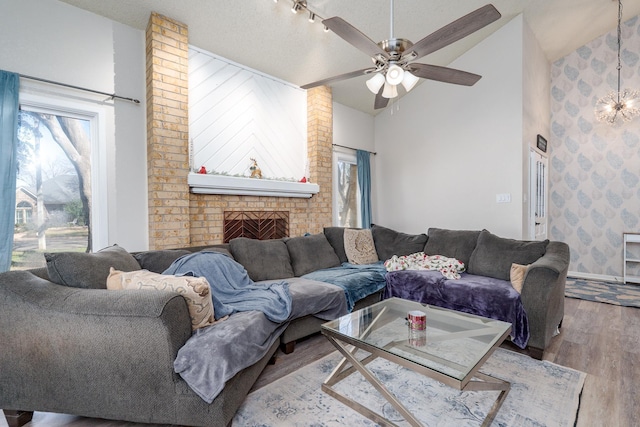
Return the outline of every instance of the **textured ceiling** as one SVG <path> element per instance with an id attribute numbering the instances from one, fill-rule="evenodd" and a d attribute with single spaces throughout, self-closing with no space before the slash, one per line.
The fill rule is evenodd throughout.
<path id="1" fill-rule="evenodd" d="M 299 85 L 370 66 L 370 58 L 331 32 L 324 32 L 321 23 L 309 24 L 307 13 L 291 14 L 291 0 L 151 0 L 60 0 L 67 3 L 141 30 L 145 29 L 151 12 L 159 13 L 189 25 L 189 44 L 288 82 Z M 425 63 L 446 65 L 522 12 L 548 59 L 554 61 L 599 36 L 615 28 L 617 17 L 617 2 L 610 0 L 495 0 L 491 3 L 501 12 L 502 18 L 481 30 L 420 60 Z M 415 42 L 452 21 L 486 4 L 486 0 L 395 0 L 394 36 L 408 39 Z M 308 0 L 309 8 L 323 18 L 341 16 L 376 42 L 390 37 L 390 0 Z M 332 85 L 335 101 L 368 113 L 373 113 L 373 96 L 365 86 L 365 76 Z M 640 0 L 625 0 L 623 21 L 640 14 Z"/>

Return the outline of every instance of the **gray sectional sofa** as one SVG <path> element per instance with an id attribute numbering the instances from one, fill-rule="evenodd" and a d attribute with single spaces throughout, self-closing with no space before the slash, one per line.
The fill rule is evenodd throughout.
<path id="1" fill-rule="evenodd" d="M 11 427 L 25 423 L 31 411 L 48 411 L 138 422 L 201 426 L 227 426 L 254 383 L 279 346 L 290 352 L 296 340 L 318 332 L 326 320 L 378 301 L 386 286 L 379 281 L 380 264 L 352 274 L 348 267 L 342 227 L 326 227 L 323 233 L 273 241 L 255 241 L 239 238 L 225 245 L 130 253 L 116 246 L 91 254 L 63 253 L 49 256 L 47 268 L 0 273 L 0 404 Z M 216 324 L 193 332 L 185 298 L 175 292 L 138 290 L 120 291 L 105 290 L 105 283 L 110 265 L 122 271 L 142 269 L 162 273 L 179 257 L 202 251 L 228 254 L 243 266 L 251 279 L 257 283 L 288 282 L 291 295 L 291 313 L 287 321 L 272 325 L 255 312 L 239 312 Z M 209 403 L 173 369 L 181 353 L 203 337 L 217 339 L 210 331 L 245 331 L 230 339 L 235 345 L 249 341 L 254 320 L 270 327 L 268 337 L 256 345 L 260 352 L 251 363 L 228 379 L 220 393 Z M 530 344 L 542 351 L 549 343 L 563 316 L 564 283 L 569 261 L 568 246 L 558 242 L 545 243 L 546 252 L 529 267 L 522 291 L 522 301 L 527 311 L 531 328 Z M 429 234 L 411 235 L 374 225 L 372 233 L 380 262 L 394 255 L 405 255 L 431 249 L 453 257 L 461 250 L 475 249 L 480 232 L 430 229 Z M 512 241 L 504 239 L 497 248 L 485 245 L 483 251 L 496 250 L 496 256 L 504 258 Z M 349 283 L 358 281 L 358 272 L 369 275 L 364 285 L 349 289 Z M 235 358 L 237 346 L 219 353 Z M 198 364 L 190 369 L 198 375 Z"/>

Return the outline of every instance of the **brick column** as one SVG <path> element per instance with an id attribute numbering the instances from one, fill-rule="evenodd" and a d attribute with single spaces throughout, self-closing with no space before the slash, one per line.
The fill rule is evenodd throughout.
<path id="1" fill-rule="evenodd" d="M 146 32 L 147 131 L 148 204 L 149 208 L 149 249 L 155 249 L 188 246 L 190 242 L 189 229 L 189 189 L 187 181 L 187 175 L 189 171 L 188 145 L 188 29 L 185 24 L 152 12 Z"/>
<path id="2" fill-rule="evenodd" d="M 332 167 L 333 121 L 332 98 L 331 87 L 322 86 L 307 90 L 307 138 L 310 174 L 310 181 L 320 185 L 320 192 L 312 197 L 309 208 L 309 229 L 319 233 L 324 226 L 330 226 L 332 222 Z"/>

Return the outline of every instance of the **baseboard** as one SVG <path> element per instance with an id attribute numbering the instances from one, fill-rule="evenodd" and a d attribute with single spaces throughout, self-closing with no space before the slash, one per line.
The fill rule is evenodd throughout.
<path id="1" fill-rule="evenodd" d="M 623 283 L 623 278 L 620 276 L 615 276 L 595 274 L 580 272 L 569 271 L 567 275 L 568 277 L 573 278 L 589 280 L 601 281 L 608 282 Z"/>

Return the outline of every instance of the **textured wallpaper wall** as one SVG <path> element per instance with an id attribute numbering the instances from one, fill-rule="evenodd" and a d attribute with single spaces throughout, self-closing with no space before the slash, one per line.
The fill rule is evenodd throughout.
<path id="1" fill-rule="evenodd" d="M 615 29 L 551 64 L 551 108 L 549 212 L 550 238 L 568 243 L 571 249 L 570 271 L 598 275 L 618 277 L 622 276 L 622 232 L 640 232 L 640 117 L 629 123 L 613 126 L 595 121 L 594 110 L 596 101 L 617 87 L 617 38 Z M 640 90 L 640 16 L 622 23 L 622 86 Z M 640 258 L 640 248 L 635 247 L 636 258 Z"/>

